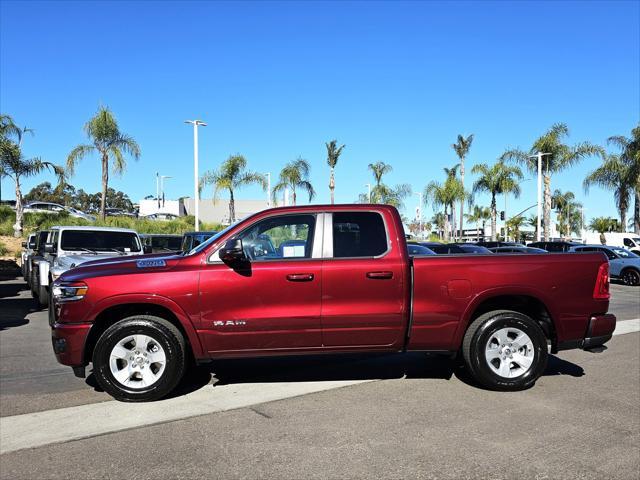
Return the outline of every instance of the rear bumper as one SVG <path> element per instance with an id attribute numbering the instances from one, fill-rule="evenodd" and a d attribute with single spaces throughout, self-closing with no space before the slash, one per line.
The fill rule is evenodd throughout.
<path id="1" fill-rule="evenodd" d="M 602 315 L 594 315 L 590 317 L 586 334 L 583 339 L 579 339 L 567 341 L 558 344 L 557 350 L 565 350 L 579 348 L 587 350 L 596 348 L 601 346 L 611 339 L 616 326 L 616 317 L 612 314 L 606 314 Z"/>

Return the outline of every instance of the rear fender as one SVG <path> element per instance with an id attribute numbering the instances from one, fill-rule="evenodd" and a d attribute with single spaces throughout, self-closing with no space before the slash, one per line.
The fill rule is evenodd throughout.
<path id="1" fill-rule="evenodd" d="M 121 306 L 128 304 L 147 304 L 162 307 L 169 311 L 178 319 L 186 334 L 194 355 L 196 359 L 203 358 L 207 356 L 204 352 L 198 335 L 191 320 L 185 311 L 175 302 L 167 297 L 149 294 L 126 294 L 108 297 L 95 304 L 84 321 L 93 322 L 99 314 L 112 307 Z"/>
<path id="2" fill-rule="evenodd" d="M 493 298 L 503 296 L 526 296 L 531 297 L 541 302 L 547 310 L 550 316 L 557 334 L 561 337 L 563 332 L 561 323 L 554 320 L 558 318 L 556 312 L 551 309 L 552 300 L 540 290 L 524 285 L 511 285 L 507 287 L 499 287 L 483 291 L 473 298 L 467 307 L 463 315 L 455 334 L 454 341 L 454 348 L 458 348 L 462 345 L 462 340 L 471 321 L 475 312 L 482 303 Z"/>

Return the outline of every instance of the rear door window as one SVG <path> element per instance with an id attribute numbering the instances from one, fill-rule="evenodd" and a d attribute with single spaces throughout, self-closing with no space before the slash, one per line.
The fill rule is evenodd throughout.
<path id="1" fill-rule="evenodd" d="M 334 212 L 333 217 L 333 258 L 374 257 L 383 255 L 388 249 L 387 235 L 383 219 L 380 214 L 373 212 Z"/>

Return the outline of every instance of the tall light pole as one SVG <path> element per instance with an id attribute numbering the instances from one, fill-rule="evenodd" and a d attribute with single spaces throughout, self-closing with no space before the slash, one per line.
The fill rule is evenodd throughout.
<path id="1" fill-rule="evenodd" d="M 419 230 L 419 235 L 421 239 L 423 237 L 422 216 L 423 192 L 415 192 L 414 194 L 418 196 L 419 198 L 418 210 L 417 212 L 418 216 Z"/>
<path id="2" fill-rule="evenodd" d="M 541 221 L 542 185 L 542 157 L 545 156 L 551 155 L 551 153 L 545 153 L 539 152 L 535 155 L 532 155 L 528 158 L 537 158 L 537 226 L 536 237 L 537 241 L 541 241 Z"/>
<path id="3" fill-rule="evenodd" d="M 159 212 L 160 206 L 160 196 L 159 177 L 159 172 L 156 172 L 156 201 L 158 210 Z"/>
<path id="4" fill-rule="evenodd" d="M 198 161 L 198 126 L 207 126 L 207 124 L 199 120 L 188 120 L 184 122 L 193 125 L 194 139 L 194 205 L 195 227 L 195 231 L 199 231 L 199 184 Z"/>
<path id="5" fill-rule="evenodd" d="M 269 172 L 265 174 L 267 178 L 267 207 L 270 208 L 271 206 L 271 173 Z"/>
<path id="6" fill-rule="evenodd" d="M 164 208 L 164 197 L 165 199 L 164 190 L 164 180 L 172 178 L 172 176 L 162 175 L 160 177 L 160 190 L 162 197 L 162 205 Z"/>
<path id="7" fill-rule="evenodd" d="M 371 184 L 368 183 L 364 185 L 367 187 L 368 194 L 367 199 L 368 197 L 368 202 L 370 205 L 371 201 Z"/>

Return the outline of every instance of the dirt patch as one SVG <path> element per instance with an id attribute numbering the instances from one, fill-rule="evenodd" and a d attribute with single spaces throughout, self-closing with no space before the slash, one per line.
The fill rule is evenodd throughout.
<path id="1" fill-rule="evenodd" d="M 0 258 L 4 260 L 14 260 L 20 253 L 22 249 L 22 242 L 25 240 L 22 238 L 18 238 L 11 236 L 6 236 L 2 235 L 0 238 L 0 243 L 8 250 Z"/>

